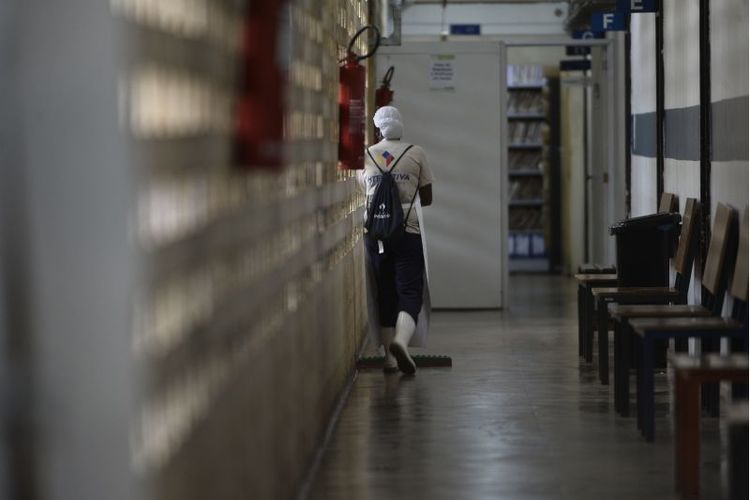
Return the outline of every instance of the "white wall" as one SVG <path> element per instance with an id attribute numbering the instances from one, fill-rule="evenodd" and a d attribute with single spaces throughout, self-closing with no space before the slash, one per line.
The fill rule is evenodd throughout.
<path id="1" fill-rule="evenodd" d="M 699 15 L 698 2 L 685 2 L 681 0 L 664 0 L 665 21 L 664 28 L 665 110 L 669 110 L 699 106 L 700 102 L 699 37 Z M 699 160 L 670 158 L 668 151 L 665 157 L 664 186 L 665 191 L 679 194 L 681 208 L 684 206 L 686 196 L 700 197 Z M 678 138 L 680 147 L 687 147 L 689 143 L 700 143 L 699 128 L 694 128 L 695 134 L 682 135 Z M 665 131 L 665 142 L 669 141 L 670 129 Z"/>
<path id="2" fill-rule="evenodd" d="M 695 107 L 700 105 L 699 26 L 699 3 L 679 0 L 664 0 L 664 59 L 665 111 Z M 669 119 L 665 117 L 665 138 L 664 191 L 677 194 L 679 198 L 680 210 L 684 209 L 687 197 L 700 199 L 700 162 L 698 158 L 685 159 L 678 157 L 692 145 L 700 143 L 700 129 L 698 124 L 687 133 L 674 135 L 671 130 L 676 124 L 669 124 Z M 700 286 L 696 286 L 698 280 L 693 278 L 688 296 L 688 302 L 700 303 Z M 679 149 L 679 154 L 670 156 L 670 149 Z"/>
<path id="3" fill-rule="evenodd" d="M 710 17 L 711 49 L 711 102 L 716 103 L 748 96 L 748 0 L 712 0 Z M 715 133 L 732 133 L 732 127 L 739 128 L 734 134 L 737 138 L 744 140 L 744 156 L 716 151 L 711 170 L 711 199 L 714 210 L 719 201 L 729 203 L 741 211 L 748 204 L 748 186 L 747 129 L 741 130 L 741 125 L 737 123 L 727 123 L 728 130 L 718 129 L 723 125 L 715 119 L 714 123 Z M 745 109 L 743 113 L 735 117 L 747 124 L 747 101 L 739 102 L 737 108 Z"/>
<path id="4" fill-rule="evenodd" d="M 118 125 L 117 93 L 119 28 L 106 4 L 93 0 L 74 0 L 62 3 L 15 2 L 18 29 L 9 64 L 16 82 L 17 114 L 6 118 L 15 125 L 0 141 L 0 150 L 19 144 L 14 166 L 24 171 L 26 183 L 20 186 L 26 215 L 24 240 L 12 242 L 16 251 L 25 251 L 23 286 L 14 291 L 23 307 L 17 314 L 26 315 L 21 333 L 28 344 L 14 351 L 13 367 L 28 369 L 17 374 L 32 377 L 14 389 L 27 392 L 33 416 L 25 424 L 34 433 L 32 474 L 39 499 L 58 500 L 93 498 L 136 499 L 131 463 L 129 427 L 135 389 L 130 353 L 132 290 L 139 271 L 134 264 L 130 203 L 135 168 L 128 160 L 125 137 Z"/>
<path id="5" fill-rule="evenodd" d="M 562 225 L 561 236 L 563 273 L 573 274 L 584 261 L 585 249 L 584 221 L 585 215 L 583 203 L 585 182 L 584 161 L 584 129 L 581 115 L 584 107 L 585 91 L 583 87 L 562 84 L 561 89 L 561 108 L 560 112 L 561 140 L 561 221 Z M 563 73 L 562 77 L 568 76 L 572 78 L 579 77 L 579 74 Z"/>
<path id="6" fill-rule="evenodd" d="M 748 2 L 744 0 L 712 0 L 710 4 L 711 64 L 711 89 L 712 101 L 748 95 Z"/>
<path id="7" fill-rule="evenodd" d="M 663 0 L 664 14 L 664 56 L 665 78 L 665 108 L 670 109 L 698 105 L 700 97 L 699 46 L 699 2 L 686 2 L 682 0 Z"/>
<path id="8" fill-rule="evenodd" d="M 647 113 L 655 113 L 656 107 L 655 14 L 640 14 L 631 16 L 631 115 L 637 115 Z M 631 216 L 637 216 L 653 213 L 657 210 L 656 163 L 656 157 L 632 153 L 631 158 Z M 636 130 L 632 130 L 632 137 L 637 138 Z"/>
<path id="9" fill-rule="evenodd" d="M 712 0 L 710 4 L 712 125 L 713 131 L 711 174 L 711 213 L 719 202 L 729 203 L 741 210 L 747 205 L 748 193 L 747 115 L 748 101 L 748 2 L 744 0 Z M 700 198 L 700 96 L 699 3 L 680 0 L 664 0 L 665 107 L 667 114 L 665 125 L 665 153 L 664 190 L 679 195 L 681 211 L 687 197 Z M 632 114 L 639 115 L 655 111 L 655 75 L 654 15 L 639 14 L 631 18 L 631 38 Z M 656 207 L 655 160 L 651 155 L 640 156 L 633 154 L 632 159 L 631 195 L 633 216 L 651 212 Z M 700 300 L 699 287 L 694 277 L 688 299 L 694 303 Z"/>

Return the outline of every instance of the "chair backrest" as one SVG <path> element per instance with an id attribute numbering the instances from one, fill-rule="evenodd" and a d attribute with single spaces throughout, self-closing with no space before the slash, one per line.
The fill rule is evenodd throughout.
<path id="1" fill-rule="evenodd" d="M 658 209 L 658 213 L 669 213 L 678 212 L 679 208 L 677 195 L 671 193 L 663 192 L 660 198 Z"/>
<path id="2" fill-rule="evenodd" d="M 708 247 L 708 254 L 706 257 L 706 265 L 703 269 L 703 278 L 702 282 L 705 289 L 714 294 L 719 290 L 719 283 L 721 280 L 721 272 L 724 267 L 724 261 L 726 257 L 733 225 L 736 224 L 737 216 L 737 211 L 725 204 L 719 202 L 714 219 L 714 226 L 711 230 L 711 242 Z"/>
<path id="3" fill-rule="evenodd" d="M 684 212 L 682 218 L 682 226 L 674 264 L 676 272 L 688 281 L 693 262 L 694 255 L 697 244 L 699 232 L 697 228 L 699 221 L 700 203 L 694 198 L 687 198 Z"/>
<path id="4" fill-rule="evenodd" d="M 736 261 L 732 278 L 729 290 L 729 294 L 737 300 L 747 303 L 748 299 L 748 226 L 749 222 L 748 215 L 748 208 L 746 205 L 743 215 L 742 221 L 740 225 L 738 249 Z"/>
<path id="5" fill-rule="evenodd" d="M 729 275 L 724 272 L 728 250 L 737 224 L 737 214 L 736 210 L 720 202 L 717 207 L 711 234 L 711 238 L 703 272 L 702 283 L 703 287 L 713 295 L 722 292 L 722 279 Z"/>

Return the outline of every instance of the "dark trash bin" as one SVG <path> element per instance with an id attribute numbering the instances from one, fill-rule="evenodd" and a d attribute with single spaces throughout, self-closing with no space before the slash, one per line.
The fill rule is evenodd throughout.
<path id="1" fill-rule="evenodd" d="M 616 261 L 618 281 L 618 286 L 669 286 L 669 260 L 673 253 L 679 232 L 681 216 L 677 213 L 658 213 L 624 220 L 610 227 L 610 234 L 615 236 L 616 242 Z"/>

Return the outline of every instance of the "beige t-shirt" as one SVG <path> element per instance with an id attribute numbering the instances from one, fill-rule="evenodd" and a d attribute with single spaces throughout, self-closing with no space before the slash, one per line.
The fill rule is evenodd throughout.
<path id="1" fill-rule="evenodd" d="M 399 161 L 392 173 L 397 184 L 405 216 L 409 210 L 409 206 L 416 190 L 433 183 L 433 177 L 424 152 L 420 146 L 414 145 Z M 391 140 L 385 139 L 369 148 L 371 154 L 382 170 L 388 171 L 410 144 L 399 140 Z M 381 177 L 381 173 L 373 163 L 369 155 L 365 151 L 365 168 L 359 174 L 359 182 L 367 197 L 367 207 L 375 191 Z M 406 231 L 415 234 L 420 234 L 420 229 L 416 209 L 413 207 L 407 218 Z"/>

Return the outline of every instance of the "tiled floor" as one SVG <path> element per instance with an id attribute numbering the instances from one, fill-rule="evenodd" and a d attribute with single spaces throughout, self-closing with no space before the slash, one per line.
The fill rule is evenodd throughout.
<path id="1" fill-rule="evenodd" d="M 578 363 L 574 282 L 566 278 L 528 275 L 511 278 L 511 307 L 506 311 L 435 313 L 428 352 L 452 355 L 453 369 L 423 369 L 412 378 L 372 371 L 360 373 L 329 443 L 311 489 L 312 499 L 608 499 L 674 499 L 672 484 L 672 436 L 667 376 L 657 377 L 657 442 L 647 444 L 636 431 L 634 419 L 615 416 L 610 389 L 599 385 L 594 367 Z M 719 423 L 714 419 L 703 419 L 704 442 L 702 475 L 704 498 L 722 498 L 720 480 Z"/>

